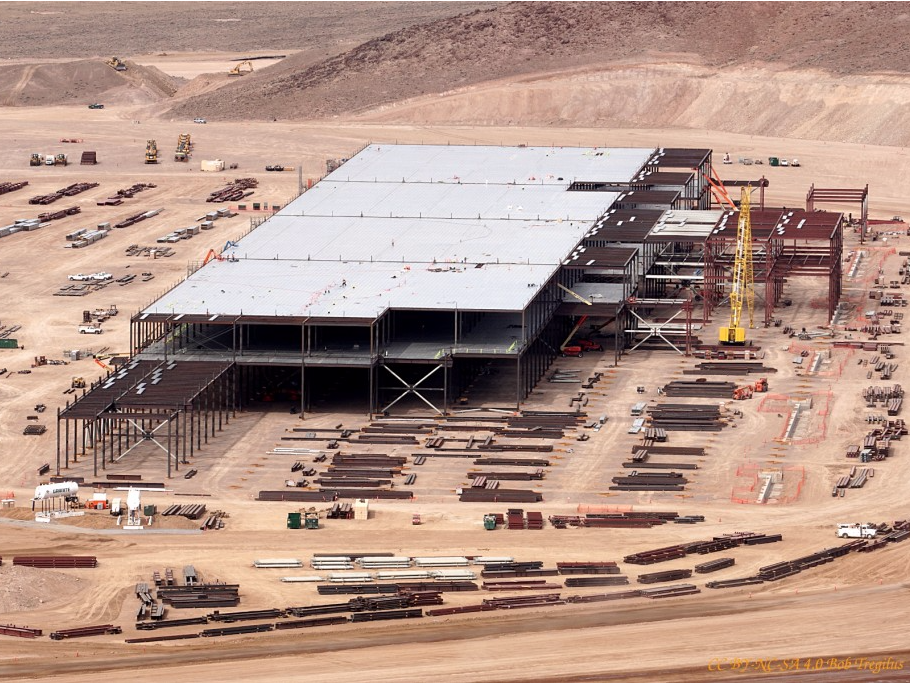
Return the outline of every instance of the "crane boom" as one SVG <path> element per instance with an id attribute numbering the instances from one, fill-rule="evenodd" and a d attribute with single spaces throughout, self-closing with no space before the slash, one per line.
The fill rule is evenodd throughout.
<path id="1" fill-rule="evenodd" d="M 744 303 L 747 309 L 750 329 L 754 325 L 754 277 L 752 247 L 750 209 L 750 197 L 751 187 L 747 186 L 742 188 L 733 274 L 733 284 L 730 296 L 730 306 L 731 310 L 729 327 L 722 327 L 720 331 L 720 342 L 731 344 L 745 344 L 745 329 L 741 326 Z"/>

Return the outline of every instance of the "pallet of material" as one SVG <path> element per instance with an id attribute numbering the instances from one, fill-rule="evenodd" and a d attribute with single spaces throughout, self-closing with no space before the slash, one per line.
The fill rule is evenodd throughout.
<path id="1" fill-rule="evenodd" d="M 462 502 L 495 502 L 518 503 L 539 502 L 543 500 L 542 494 L 531 490 L 509 489 L 463 489 L 459 499 Z"/>

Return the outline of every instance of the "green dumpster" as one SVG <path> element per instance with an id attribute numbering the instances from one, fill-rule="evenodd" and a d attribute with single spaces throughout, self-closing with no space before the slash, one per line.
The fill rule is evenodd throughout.
<path id="1" fill-rule="evenodd" d="M 293 512 L 287 514 L 287 528 L 292 529 L 301 529 L 301 513 L 297 512 Z"/>
<path id="2" fill-rule="evenodd" d="M 780 165 L 780 162 L 778 157 L 769 157 L 769 165 L 772 166 L 776 167 Z"/>

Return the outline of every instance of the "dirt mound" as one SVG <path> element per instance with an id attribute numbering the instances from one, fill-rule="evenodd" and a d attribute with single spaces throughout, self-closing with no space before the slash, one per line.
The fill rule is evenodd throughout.
<path id="1" fill-rule="evenodd" d="M 35 610 L 43 605 L 72 598 L 74 594 L 89 585 L 88 581 L 77 576 L 51 570 L 17 566 L 13 566 L 10 559 L 8 564 L 0 565 L 0 613 L 6 614 L 15 612 Z"/>
<path id="2" fill-rule="evenodd" d="M 182 81 L 165 74 L 155 67 L 144 67 L 129 62 L 127 71 L 117 72 L 101 60 L 80 60 L 80 61 L 18 66 L 0 66 L 0 91 L 5 94 L 0 104 L 7 106 L 47 106 L 71 103 L 90 103 L 96 101 L 113 100 L 135 102 L 151 102 L 172 96 L 177 90 Z"/>
<path id="3" fill-rule="evenodd" d="M 910 57 L 905 30 L 910 14 L 896 14 L 893 5 L 870 3 L 748 3 L 732 6 L 725 3 L 514 3 L 396 31 L 298 71 L 258 76 L 185 101 L 171 110 L 171 116 L 204 115 L 220 119 L 312 118 L 359 112 L 411 98 L 440 93 L 496 80 L 526 78 L 531 75 L 598 65 L 614 66 L 668 60 L 710 69 L 697 75 L 702 78 L 740 66 L 772 65 L 776 69 L 812 69 L 837 74 L 884 72 L 910 73 Z M 663 93 L 662 108 L 677 109 L 672 86 Z M 583 115 L 572 123 L 589 122 Z M 293 66 L 293 56 L 284 65 Z"/>

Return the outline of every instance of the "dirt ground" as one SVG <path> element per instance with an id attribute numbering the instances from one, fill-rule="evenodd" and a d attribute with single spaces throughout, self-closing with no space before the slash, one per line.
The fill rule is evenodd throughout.
<path id="1" fill-rule="evenodd" d="M 604 372 L 587 413 L 611 418 L 600 431 L 581 443 L 567 438 L 552 457 L 553 464 L 540 486 L 544 514 L 575 514 L 582 505 L 705 514 L 706 522 L 645 530 L 557 529 L 484 532 L 481 521 L 492 506 L 458 503 L 455 492 L 472 466 L 460 458 L 411 468 L 418 476 L 414 501 L 372 504 L 373 516 L 367 522 L 324 520 L 322 530 L 307 533 L 284 528 L 296 504 L 254 502 L 257 490 L 281 488 L 295 457 L 270 453 L 289 428 L 364 424 L 366 416 L 350 411 L 312 414 L 303 424 L 285 410 L 240 413 L 198 453 L 191 464 L 200 474 L 167 481 L 170 492 L 143 494 L 143 503 L 201 502 L 229 513 L 225 529 L 199 533 L 191 524 L 125 534 L 104 514 L 42 526 L 22 514 L 37 482 L 36 468 L 55 459 L 54 418 L 73 376 L 95 377 L 103 372 L 92 360 L 31 368 L 34 356 L 62 359 L 64 349 L 127 351 L 129 316 L 184 276 L 187 266 L 250 229 L 250 219 L 263 214 L 244 213 L 175 246 L 176 256 L 154 260 L 124 256 L 130 244 L 153 245 L 157 236 L 190 224 L 215 206 L 204 197 L 233 177 L 258 177 L 260 185 L 247 203 L 284 204 L 297 193 L 298 172 L 265 173 L 266 163 L 302 168 L 302 179 L 319 178 L 327 157 L 347 156 L 368 142 L 712 147 L 733 156 L 798 156 L 800 169 L 732 165 L 718 169 L 724 177 L 771 179 L 768 204 L 800 206 L 810 185 L 870 188 L 873 218 L 909 213 L 902 184 L 910 162 L 904 148 L 737 135 L 707 130 L 425 125 L 366 121 L 208 123 L 146 119 L 143 106 L 0 108 L 0 181 L 29 180 L 28 188 L 0 196 L 0 226 L 47 210 L 26 203 L 31 198 L 78 181 L 100 182 L 99 188 L 56 202 L 50 209 L 79 205 L 83 211 L 50 226 L 0 239 L 0 325 L 22 325 L 16 335 L 25 350 L 0 350 L 0 494 L 15 494 L 17 509 L 0 517 L 0 547 L 6 561 L 16 554 L 57 552 L 100 558 L 98 569 L 54 570 L 46 585 L 9 573 L 5 561 L 0 579 L 20 592 L 4 603 L 2 621 L 45 630 L 109 622 L 123 627 L 123 635 L 60 642 L 2 637 L 0 676 L 7 680 L 97 680 L 98 671 L 140 680 L 747 681 L 728 663 L 723 671 L 708 671 L 715 658 L 891 657 L 910 666 L 905 635 L 910 543 L 867 554 L 854 554 L 778 582 L 654 602 L 646 599 L 134 646 L 135 585 L 156 570 L 193 564 L 203 578 L 241 584 L 241 610 L 328 602 L 311 584 L 279 580 L 313 571 L 253 569 L 254 559 L 280 556 L 308 561 L 317 552 L 393 552 L 397 555 L 509 555 L 519 560 L 620 560 L 629 553 L 744 530 L 783 534 L 783 542 L 731 550 L 736 564 L 710 578 L 747 576 L 757 568 L 839 544 L 833 533 L 835 522 L 906 519 L 906 444 L 898 442 L 873 479 L 844 498 L 831 498 L 831 486 L 854 462 L 843 457 L 847 444 L 858 443 L 868 429 L 860 389 L 878 382 L 867 380 L 869 352 L 834 349 L 817 375 L 796 368 L 790 360 L 804 348 L 812 353 L 831 348 L 827 340 L 795 344 L 776 327 L 751 331 L 773 373 L 766 408 L 808 393 L 818 397 L 814 431 L 797 444 L 778 442 L 785 421 L 778 410 L 761 409 L 763 396 L 731 406 L 730 425 L 719 434 L 671 433 L 670 445 L 706 445 L 707 452 L 686 495 L 609 493 L 610 480 L 641 437 L 627 434 L 630 406 L 656 398 L 656 388 L 694 364 L 670 351 L 634 352 L 613 369 L 611 354 L 561 359 L 554 368 Z M 856 318 L 881 267 L 894 280 L 910 238 L 892 236 L 867 246 L 868 259 L 844 287 Z M 775 312 L 783 324 L 811 329 L 825 323 L 824 282 L 792 278 L 784 294 L 794 304 Z M 153 272 L 155 279 L 110 286 L 86 297 L 53 297 L 69 274 Z M 82 250 L 64 250 L 66 233 L 156 208 L 165 210 Z M 784 469 L 784 494 L 778 503 L 764 506 L 731 502 L 752 484 L 755 468 Z M 100 165 L 29 168 L 29 153 L 98 151 Z M 148 481 L 164 481 L 160 451 L 140 449 L 110 471 L 136 472 Z M 564 410 L 576 388 L 542 382 L 525 407 Z M 82 310 L 114 304 L 122 312 L 104 324 L 102 336 L 79 335 Z M 159 186 L 116 207 L 98 207 L 95 202 L 139 181 Z M 178 133 L 190 132 L 197 147 L 188 165 L 170 160 Z M 648 569 L 621 563 L 623 574 L 692 567 L 692 557 Z M 214 174 L 199 171 L 199 160 L 220 158 L 238 169 Z M 163 163 L 147 167 L 142 160 L 147 138 L 157 140 Z M 446 605 L 475 604 L 489 593 L 445 594 Z M 40 437 L 21 435 L 32 414 L 50 430 Z M 92 477 L 92 453 L 72 464 L 71 474 Z M 906 350 L 893 338 L 901 384 Z M 698 334 L 710 340 L 723 320 L 723 309 L 710 326 Z M 844 254 L 858 248 L 856 235 L 847 233 Z M 842 673 L 843 680 L 863 680 L 858 669 Z M 568 593 L 602 593 L 604 589 L 571 589 Z"/>

